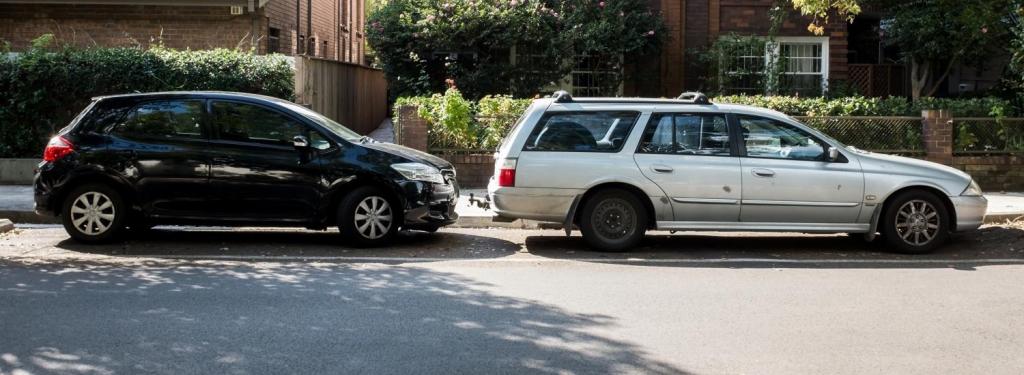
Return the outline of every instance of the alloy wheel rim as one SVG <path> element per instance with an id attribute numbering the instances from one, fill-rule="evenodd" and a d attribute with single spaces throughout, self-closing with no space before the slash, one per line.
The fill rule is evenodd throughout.
<path id="1" fill-rule="evenodd" d="M 392 211 L 389 204 L 386 199 L 378 196 L 371 196 L 365 198 L 358 204 L 354 214 L 355 224 L 357 230 L 364 238 L 371 239 L 377 239 L 386 235 L 389 231 L 393 222 L 393 218 Z"/>
<path id="2" fill-rule="evenodd" d="M 104 233 L 110 229 L 116 216 L 116 210 L 111 199 L 103 193 L 92 191 L 80 195 L 73 203 L 70 210 L 71 220 L 74 227 L 80 232 L 87 235 L 94 236 Z"/>
<path id="3" fill-rule="evenodd" d="M 932 204 L 922 200 L 911 200 L 901 206 L 897 213 L 896 224 L 896 229 L 897 233 L 903 241 L 909 244 L 917 246 L 925 245 L 934 239 L 940 229 L 940 218 L 938 212 Z"/>
<path id="4" fill-rule="evenodd" d="M 595 209 L 592 218 L 597 233 L 604 238 L 615 240 L 625 237 L 633 231 L 636 225 L 636 221 L 635 214 L 630 206 L 624 201 L 617 199 L 610 199 L 600 203 Z"/>

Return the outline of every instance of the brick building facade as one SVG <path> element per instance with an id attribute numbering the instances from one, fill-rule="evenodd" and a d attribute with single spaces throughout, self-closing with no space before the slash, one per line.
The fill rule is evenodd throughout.
<path id="1" fill-rule="evenodd" d="M 365 64 L 364 21 L 364 0 L 60 0 L 26 1 L 0 0 L 0 41 L 9 43 L 14 51 L 26 49 L 32 40 L 46 33 L 53 34 L 59 41 L 80 46 L 147 46 L 158 42 L 175 49 L 254 48 L 260 53 L 275 52 L 291 55 L 304 54 L 358 64 Z"/>
<path id="2" fill-rule="evenodd" d="M 634 63 L 627 67 L 627 80 L 621 89 L 624 96 L 677 96 L 681 91 L 706 89 L 702 76 L 707 73 L 698 70 L 691 52 L 706 48 L 723 36 L 733 34 L 744 36 L 768 36 L 771 28 L 769 12 L 776 2 L 772 0 L 650 0 L 649 4 L 653 10 L 662 14 L 668 33 L 665 44 L 658 56 L 637 56 L 627 59 Z M 811 20 L 792 11 L 781 25 L 775 36 L 783 54 L 793 51 L 799 54 L 794 57 L 815 61 L 805 65 L 816 72 L 792 72 L 792 74 L 818 74 L 823 88 L 830 83 L 847 81 L 848 77 L 848 34 L 849 24 L 842 19 L 835 19 L 825 26 L 825 34 L 820 36 L 813 34 L 806 29 Z"/>

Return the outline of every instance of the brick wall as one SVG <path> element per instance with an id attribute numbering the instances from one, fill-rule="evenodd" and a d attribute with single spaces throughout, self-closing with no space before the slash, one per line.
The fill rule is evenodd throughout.
<path id="1" fill-rule="evenodd" d="M 218 47 L 233 48 L 250 48 L 250 34 L 255 29 L 262 30 L 261 18 L 254 19 L 251 14 L 231 15 L 228 6 L 176 6 L 29 4 L 0 4 L 0 40 L 10 42 L 14 51 L 26 49 L 32 40 L 43 34 L 52 33 L 61 41 L 80 46 L 147 46 L 157 40 L 162 40 L 165 46 L 175 48 L 209 49 Z"/>
<path id="2" fill-rule="evenodd" d="M 484 154 L 435 154 L 453 164 L 457 172 L 457 179 L 461 188 L 485 188 L 494 173 L 494 161 L 492 152 Z"/>
<path id="3" fill-rule="evenodd" d="M 1001 155 L 999 156 L 958 156 L 952 158 L 952 166 L 968 173 L 980 184 L 985 191 L 1024 191 L 1024 168 L 1020 167 L 1024 164 L 1024 157 L 1013 155 Z"/>
<path id="4" fill-rule="evenodd" d="M 352 11 L 362 9 L 364 0 L 312 0 L 312 35 L 317 41 L 318 48 L 308 54 L 315 52 L 317 57 L 360 64 L 365 64 L 362 34 L 363 16 Z M 276 0 L 267 3 L 265 11 L 269 27 L 279 29 L 281 53 L 294 54 L 297 49 L 297 34 L 307 38 L 308 0 Z M 296 6 L 298 6 L 298 26 L 296 18 Z"/>
<path id="5" fill-rule="evenodd" d="M 253 13 L 247 11 L 242 15 L 231 15 L 228 6 L 156 6 L 124 5 L 0 4 L 0 40 L 10 42 L 14 51 L 26 49 L 32 40 L 43 34 L 52 33 L 61 41 L 80 46 L 148 46 L 159 38 L 165 46 L 176 49 L 251 48 L 254 42 L 258 52 L 265 53 L 269 45 L 270 27 L 279 30 L 278 53 L 295 54 L 298 34 L 307 35 L 307 0 L 275 0 Z M 312 33 L 317 42 L 316 56 L 328 59 L 364 64 L 363 14 L 353 14 L 353 10 L 362 12 L 364 0 L 312 0 Z M 296 5 L 299 6 L 300 31 L 296 33 Z"/>

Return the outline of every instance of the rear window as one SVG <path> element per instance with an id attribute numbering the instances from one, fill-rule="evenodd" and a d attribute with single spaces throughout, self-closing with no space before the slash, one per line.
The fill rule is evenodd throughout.
<path id="1" fill-rule="evenodd" d="M 114 130 L 116 134 L 129 137 L 152 138 L 186 138 L 199 139 L 204 137 L 202 133 L 201 120 L 204 111 L 202 100 L 163 100 L 147 102 L 135 107 Z"/>
<path id="2" fill-rule="evenodd" d="M 621 150 L 624 143 L 639 117 L 639 112 L 625 111 L 590 111 L 584 112 L 549 113 L 544 115 L 527 139 L 524 151 L 590 152 L 617 152 Z"/>

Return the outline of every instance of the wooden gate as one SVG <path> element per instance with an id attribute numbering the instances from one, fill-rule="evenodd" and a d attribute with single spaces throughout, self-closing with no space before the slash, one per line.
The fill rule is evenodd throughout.
<path id="1" fill-rule="evenodd" d="M 387 115 L 387 82 L 382 71 L 359 65 L 310 57 L 298 56 L 295 60 L 295 80 L 296 102 L 309 106 L 314 110 L 361 134 L 367 134 L 376 129 Z"/>

